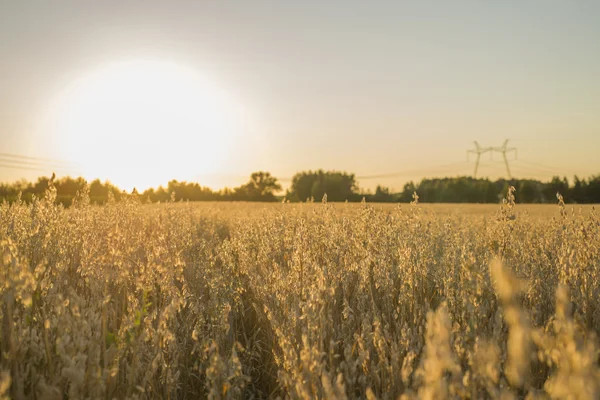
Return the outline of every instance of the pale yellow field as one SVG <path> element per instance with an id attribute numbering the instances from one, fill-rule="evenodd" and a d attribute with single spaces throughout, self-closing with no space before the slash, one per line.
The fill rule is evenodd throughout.
<path id="1" fill-rule="evenodd" d="M 288 204 L 217 203 L 145 205 L 130 202 L 91 207 L 84 198 L 68 210 L 54 205 L 52 192 L 35 204 L 0 205 L 0 320 L 0 398 L 293 398 L 441 399 L 446 398 L 600 398 L 599 335 L 600 331 L 600 219 L 590 206 L 540 206 L 506 205 Z"/>
<path id="2" fill-rule="evenodd" d="M 214 212 L 230 214 L 251 216 L 265 209 L 291 209 L 308 211 L 319 207 L 321 203 L 308 204 L 304 203 L 290 203 L 286 204 L 276 203 L 221 202 L 201 202 L 197 203 L 180 204 L 181 207 L 189 207 L 200 210 L 210 209 Z M 460 216 L 479 216 L 493 218 L 501 208 L 501 204 L 478 204 L 456 203 L 451 204 L 441 203 L 420 203 L 419 208 L 422 213 L 443 216 L 451 215 Z M 516 204 L 514 210 L 515 214 L 530 217 L 552 218 L 560 215 L 560 210 L 557 204 Z M 587 216 L 594 210 L 600 211 L 600 204 L 568 204 L 564 207 L 568 213 Z M 398 210 L 409 211 L 413 205 L 405 203 L 369 203 L 369 207 L 387 212 L 394 212 Z M 328 203 L 339 213 L 352 213 L 361 208 L 361 203 Z M 162 205 L 148 205 L 149 208 L 160 207 Z"/>

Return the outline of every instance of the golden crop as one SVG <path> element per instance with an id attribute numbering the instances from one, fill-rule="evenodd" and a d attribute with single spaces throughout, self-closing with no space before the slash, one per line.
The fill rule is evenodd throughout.
<path id="1" fill-rule="evenodd" d="M 594 399 L 600 397 L 599 350 L 597 336 L 600 330 L 600 219 L 593 210 L 560 205 L 540 215 L 519 208 L 511 190 L 504 204 L 478 213 L 433 210 L 415 203 L 398 207 L 338 204 L 187 204 L 143 205 L 133 199 L 100 207 L 90 205 L 85 192 L 69 210 L 56 205 L 52 189 L 41 200 L 0 205 L 0 398 L 28 399 L 197 398 L 366 398 L 370 399 L 519 398 L 557 398 Z"/>

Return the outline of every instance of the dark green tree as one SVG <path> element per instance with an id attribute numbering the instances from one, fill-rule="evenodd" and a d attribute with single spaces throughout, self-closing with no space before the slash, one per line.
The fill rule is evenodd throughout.
<path id="1" fill-rule="evenodd" d="M 571 200 L 576 203 L 587 203 L 588 201 L 587 184 L 586 180 L 580 180 L 579 176 L 574 176 L 574 183 L 571 189 Z"/>
<path id="2" fill-rule="evenodd" d="M 291 187 L 286 196 L 289 199 L 293 201 L 305 201 L 311 198 L 319 202 L 323 197 L 326 193 L 329 201 L 358 201 L 361 197 L 357 192 L 357 186 L 354 174 L 336 171 L 328 171 L 318 170 L 297 173 L 293 178 Z"/>
<path id="3" fill-rule="evenodd" d="M 594 203 L 600 203 L 600 175 L 596 175 L 598 176 L 593 176 L 588 180 L 587 184 L 586 193 L 587 202 Z"/>
<path id="4" fill-rule="evenodd" d="M 234 196 L 237 200 L 256 201 L 276 201 L 275 193 L 281 190 L 281 186 L 277 181 L 269 172 L 259 171 L 251 174 L 249 182 L 234 190 Z"/>
<path id="5" fill-rule="evenodd" d="M 516 200 L 521 203 L 539 203 L 542 199 L 541 186 L 540 182 L 533 180 L 520 180 L 516 187 Z"/>
<path id="6" fill-rule="evenodd" d="M 561 180 L 559 176 L 554 176 L 550 182 L 544 185 L 543 192 L 542 190 L 543 199 L 542 201 L 546 203 L 554 203 L 557 201 L 556 194 L 559 193 L 564 197 L 564 201 L 567 202 L 569 201 L 569 185 L 567 179 L 565 178 Z"/>
<path id="7" fill-rule="evenodd" d="M 394 202 L 398 200 L 398 196 L 391 193 L 389 188 L 378 185 L 375 190 L 375 194 L 367 196 L 367 201 L 374 202 Z"/>

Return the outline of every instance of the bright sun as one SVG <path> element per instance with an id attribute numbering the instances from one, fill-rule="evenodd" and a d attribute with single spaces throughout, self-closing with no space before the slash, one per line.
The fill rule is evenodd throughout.
<path id="1" fill-rule="evenodd" d="M 97 178 L 109 179 L 119 187 L 130 190 L 135 187 L 141 190 L 167 182 L 171 179 L 192 180 L 199 175 L 207 176 L 218 174 L 234 156 L 231 144 L 239 139 L 248 122 L 243 110 L 231 101 L 224 91 L 192 70 L 175 64 L 155 61 L 130 61 L 109 64 L 92 72 L 73 82 L 57 99 L 50 111 L 51 136 L 63 157 L 78 165 L 78 173 L 89 179 Z"/>

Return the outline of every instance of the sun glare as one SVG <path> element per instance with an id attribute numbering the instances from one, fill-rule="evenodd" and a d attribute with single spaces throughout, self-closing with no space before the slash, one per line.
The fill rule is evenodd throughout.
<path id="1" fill-rule="evenodd" d="M 171 179 L 192 179 L 196 176 L 218 174 L 235 155 L 230 144 L 242 136 L 247 119 L 242 109 L 230 99 L 223 90 L 191 69 L 165 62 L 151 61 L 129 61 L 110 64 L 85 75 L 71 83 L 51 107 L 49 124 L 54 132 L 48 135 L 59 149 L 62 157 L 78 165 L 80 170 L 73 172 L 88 178 L 109 179 L 123 189 L 141 189 L 166 183 Z M 218 185 L 218 182 L 208 180 L 208 184 Z"/>

